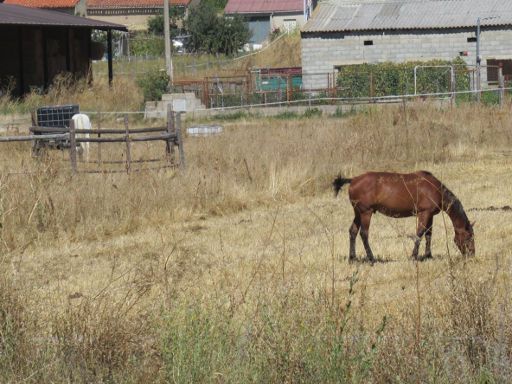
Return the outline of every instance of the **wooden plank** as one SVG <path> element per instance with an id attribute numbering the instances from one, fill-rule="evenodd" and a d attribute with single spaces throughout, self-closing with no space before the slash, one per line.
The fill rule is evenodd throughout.
<path id="1" fill-rule="evenodd" d="M 76 129 L 75 132 L 77 134 L 115 134 L 126 135 L 126 129 Z M 30 131 L 36 133 L 49 133 L 60 132 L 65 133 L 69 132 L 69 128 L 63 128 L 57 127 L 53 128 L 49 127 L 42 127 L 34 126 L 29 128 Z M 167 127 L 155 127 L 153 128 L 144 128 L 130 129 L 128 130 L 129 134 L 147 133 L 164 132 L 168 131 Z"/>
<path id="2" fill-rule="evenodd" d="M 132 158 L 131 162 L 132 164 L 137 163 L 148 163 L 161 162 L 164 160 L 160 158 L 156 159 L 151 158 L 153 159 L 145 159 L 133 160 Z M 124 164 L 127 162 L 124 160 L 106 160 L 101 162 L 101 164 Z M 99 162 L 94 160 L 89 160 L 91 161 L 83 161 L 86 163 L 95 164 L 99 164 Z"/>
<path id="3" fill-rule="evenodd" d="M 0 136 L 0 142 L 23 142 L 27 141 L 48 140 L 65 140 L 69 138 L 69 134 L 49 134 L 47 135 L 37 135 L 15 136 Z"/>
<path id="4" fill-rule="evenodd" d="M 95 137 L 85 138 L 80 137 L 75 139 L 77 143 L 93 142 L 100 143 L 113 143 L 120 142 L 118 143 L 126 142 L 125 137 L 109 137 L 93 138 Z M 151 135 L 136 137 L 131 137 L 130 140 L 132 142 L 157 141 L 158 140 L 166 140 L 170 137 L 176 137 L 176 135 L 163 134 L 159 135 Z"/>

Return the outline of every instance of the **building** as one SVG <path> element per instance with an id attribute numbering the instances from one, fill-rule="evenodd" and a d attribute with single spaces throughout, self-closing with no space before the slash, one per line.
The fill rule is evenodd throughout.
<path id="1" fill-rule="evenodd" d="M 112 30 L 126 30 L 125 26 L 70 15 L 63 13 L 0 3 L 0 90 L 8 85 L 15 85 L 11 92 L 16 96 L 20 96 L 34 89 L 45 89 L 57 75 L 63 72 L 72 73 L 76 78 L 89 76 L 92 58 L 100 58 L 103 54 L 101 45 L 96 44 L 91 41 L 91 34 L 93 30 L 102 30 L 107 31 L 108 41 L 107 47 L 108 55 L 109 80 L 112 80 Z"/>
<path id="2" fill-rule="evenodd" d="M 452 60 L 458 56 L 462 57 L 469 65 L 476 65 L 477 35 L 477 23 L 480 18 L 481 29 L 480 38 L 482 73 L 482 79 L 495 77 L 496 68 L 491 66 L 503 65 L 505 75 L 512 75 L 512 1 L 508 0 L 373 0 L 359 1 L 337 0 L 327 0 L 320 3 L 311 18 L 301 30 L 301 49 L 303 73 L 303 85 L 305 89 L 325 88 L 329 86 L 327 74 L 335 72 L 340 66 L 368 63 L 391 62 L 424 61 L 436 59 Z"/>
<path id="3" fill-rule="evenodd" d="M 86 15 L 86 0 L 6 0 L 2 3 L 13 5 L 18 5 L 30 8 L 36 8 L 49 10 L 63 12 L 71 15 L 84 16 Z"/>
<path id="4" fill-rule="evenodd" d="M 125 25 L 130 31 L 147 30 L 147 21 L 150 17 L 163 14 L 163 0 L 87 0 L 87 16 L 99 20 Z M 185 12 L 194 0 L 169 0 L 170 7 L 182 7 Z"/>
<path id="5" fill-rule="evenodd" d="M 240 0 L 229 0 L 224 11 L 226 15 L 241 15 L 248 23 L 249 28 L 252 33 L 250 43 L 254 45 L 261 45 L 264 41 L 268 39 L 271 33 L 276 30 L 285 31 L 290 31 L 302 27 L 310 16 L 316 2 L 316 0 L 256 0 L 252 1 Z"/>

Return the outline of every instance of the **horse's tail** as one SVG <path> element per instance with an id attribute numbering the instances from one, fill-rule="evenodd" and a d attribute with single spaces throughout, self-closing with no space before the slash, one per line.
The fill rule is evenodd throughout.
<path id="1" fill-rule="evenodd" d="M 338 175 L 338 177 L 332 183 L 335 194 L 335 196 L 337 196 L 342 187 L 346 184 L 348 184 L 353 180 L 351 179 L 344 178 L 340 175 Z"/>

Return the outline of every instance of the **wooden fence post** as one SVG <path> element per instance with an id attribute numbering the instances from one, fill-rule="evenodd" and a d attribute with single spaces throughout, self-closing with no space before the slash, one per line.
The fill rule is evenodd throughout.
<path id="1" fill-rule="evenodd" d="M 172 109 L 172 104 L 169 103 L 167 106 L 167 125 L 166 130 L 169 135 L 177 133 L 176 132 L 174 120 L 174 113 Z M 172 137 L 168 137 L 166 141 L 166 158 L 168 162 L 174 162 L 174 149 L 175 139 Z"/>
<path id="2" fill-rule="evenodd" d="M 176 115 L 176 131 L 178 146 L 180 161 L 180 168 L 184 170 L 186 166 L 185 162 L 185 158 L 183 145 L 183 141 L 181 127 L 181 112 L 177 112 Z"/>
<path id="3" fill-rule="evenodd" d="M 70 137 L 69 135 L 70 147 L 70 157 L 72 172 L 74 175 L 77 171 L 77 158 L 76 143 L 75 128 L 75 124 L 73 120 L 71 118 L 70 123 L 69 129 Z"/>
<path id="4" fill-rule="evenodd" d="M 97 149 L 98 163 L 101 168 L 102 162 L 101 143 L 102 142 L 98 142 L 98 151 Z M 102 117 L 101 112 L 102 111 L 98 112 L 98 130 L 101 130 L 101 121 Z M 96 137 L 101 138 L 101 133 L 98 133 Z"/>
<path id="5" fill-rule="evenodd" d="M 131 163 L 131 156 L 130 139 L 129 134 L 128 115 L 126 114 L 125 113 L 124 118 L 125 133 L 126 151 L 126 169 L 127 173 L 130 173 Z"/>

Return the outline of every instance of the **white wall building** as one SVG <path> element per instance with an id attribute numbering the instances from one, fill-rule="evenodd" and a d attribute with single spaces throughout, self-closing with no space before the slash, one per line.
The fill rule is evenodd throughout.
<path id="1" fill-rule="evenodd" d="M 462 58 L 470 65 L 475 65 L 477 44 L 476 34 L 478 18 L 481 24 L 480 45 L 481 66 L 502 64 L 505 76 L 512 75 L 512 0 L 362 0 L 358 1 L 340 0 L 325 0 L 318 5 L 311 18 L 301 30 L 303 85 L 305 89 L 325 88 L 329 86 L 327 73 L 334 73 L 339 66 L 368 63 L 420 61 L 427 61 L 435 59 L 452 60 L 458 56 Z M 483 79 L 496 77 L 496 68 L 483 68 Z"/>

